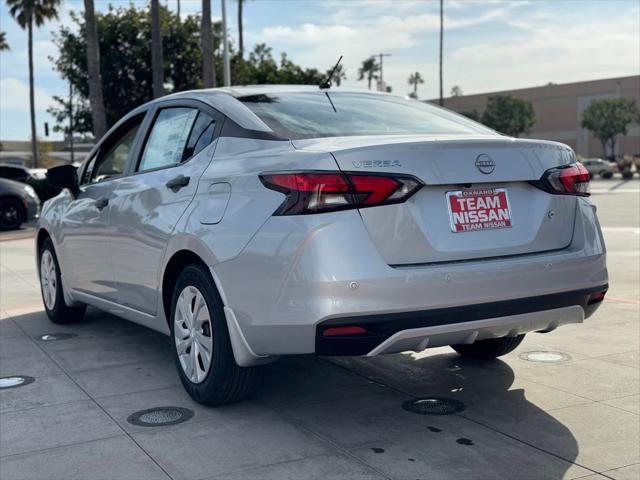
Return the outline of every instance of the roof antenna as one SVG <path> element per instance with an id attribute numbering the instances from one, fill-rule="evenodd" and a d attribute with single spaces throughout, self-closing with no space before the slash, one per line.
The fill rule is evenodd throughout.
<path id="1" fill-rule="evenodd" d="M 342 55 L 341 55 L 337 62 L 327 77 L 319 86 L 320 89 L 330 89 L 332 85 L 331 80 L 343 57 Z"/>

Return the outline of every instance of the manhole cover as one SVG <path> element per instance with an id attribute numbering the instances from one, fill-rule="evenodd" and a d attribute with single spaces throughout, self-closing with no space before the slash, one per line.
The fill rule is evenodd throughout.
<path id="1" fill-rule="evenodd" d="M 572 359 L 571 358 L 570 355 L 564 353 L 551 351 L 534 351 L 530 352 L 524 352 L 519 354 L 519 358 L 523 360 L 535 362 L 548 363 L 553 363 L 564 362 Z"/>
<path id="2" fill-rule="evenodd" d="M 26 385 L 34 382 L 34 378 L 27 376 L 8 376 L 6 377 L 0 377 L 0 389 L 6 389 L 18 387 Z"/>
<path id="3" fill-rule="evenodd" d="M 432 398 L 427 398 L 405 401 L 402 406 L 406 410 L 413 413 L 424 415 L 449 415 L 461 412 L 465 409 L 465 405 L 461 402 L 452 399 L 439 397 L 430 397 Z"/>
<path id="4" fill-rule="evenodd" d="M 136 412 L 129 416 L 126 420 L 131 424 L 139 426 L 166 426 L 185 422 L 193 417 L 194 413 L 189 409 L 178 407 L 158 407 Z"/>
<path id="5" fill-rule="evenodd" d="M 50 334 L 45 334 L 38 337 L 38 340 L 45 342 L 54 341 L 64 340 L 76 337 L 77 335 L 78 334 L 68 333 L 52 333 Z"/>

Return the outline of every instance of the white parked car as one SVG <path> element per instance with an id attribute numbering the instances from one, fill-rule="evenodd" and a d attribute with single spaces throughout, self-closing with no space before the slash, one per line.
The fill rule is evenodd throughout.
<path id="1" fill-rule="evenodd" d="M 172 336 L 175 359 L 182 383 L 194 399 L 209 406 L 230 403 L 248 395 L 256 382 L 256 366 L 289 354 L 375 355 L 449 345 L 462 355 L 490 359 L 514 350 L 527 332 L 547 332 L 565 324 L 579 323 L 596 311 L 607 289 L 605 247 L 594 208 L 589 199 L 589 175 L 568 146 L 552 142 L 507 138 L 470 120 L 440 108 L 385 94 L 313 87 L 261 86 L 194 91 L 167 96 L 139 107 L 119 121 L 96 146 L 78 171 L 69 165 L 49 170 L 48 179 L 65 191 L 45 204 L 37 232 L 39 267 L 45 311 L 56 324 L 80 320 L 88 304 Z"/>
<path id="2" fill-rule="evenodd" d="M 613 178 L 614 173 L 618 172 L 617 165 L 599 158 L 592 158 L 588 159 L 583 159 L 581 162 L 585 167 L 588 171 L 592 179 L 599 176 L 605 179 Z"/>

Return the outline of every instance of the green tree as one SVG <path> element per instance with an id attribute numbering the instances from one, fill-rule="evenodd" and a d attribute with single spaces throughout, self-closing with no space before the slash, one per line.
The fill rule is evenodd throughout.
<path id="1" fill-rule="evenodd" d="M 581 124 L 583 128 L 589 129 L 601 141 L 604 157 L 615 158 L 615 147 L 617 139 L 620 135 L 626 135 L 628 127 L 631 123 L 640 121 L 638 108 L 634 100 L 629 98 L 621 98 L 619 99 L 604 99 L 592 101 L 583 112 Z"/>
<path id="2" fill-rule="evenodd" d="M 459 97 L 463 96 L 463 92 L 461 88 L 457 85 L 456 85 L 452 87 L 451 92 L 451 96 L 454 97 Z"/>
<path id="3" fill-rule="evenodd" d="M 463 111 L 457 112 L 460 114 L 475 121 L 480 122 L 481 122 L 481 116 L 479 112 L 475 109 L 473 109 L 469 111 Z"/>
<path id="4" fill-rule="evenodd" d="M 58 9 L 62 0 L 6 0 L 9 12 L 22 29 L 26 29 L 28 33 L 28 55 L 29 77 L 30 114 L 31 126 L 31 139 L 32 159 L 34 168 L 38 166 L 38 156 L 35 109 L 34 88 L 33 47 L 33 26 L 40 27 L 48 20 L 58 18 Z"/>
<path id="5" fill-rule="evenodd" d="M 100 53 L 96 20 L 95 15 L 94 0 L 84 0 L 85 10 L 85 27 L 88 77 L 89 95 L 89 100 L 91 107 L 94 138 L 98 140 L 107 132 L 107 126 L 102 85 L 102 80 L 100 66 Z M 70 131 L 70 136 L 74 133 Z"/>
<path id="6" fill-rule="evenodd" d="M 331 79 L 328 80 L 330 81 L 334 81 L 336 86 L 340 87 L 342 80 L 347 80 L 346 73 L 347 72 L 345 72 L 342 64 L 339 64 L 336 68 Z M 327 77 L 330 74 L 332 69 L 328 69 L 326 73 Z"/>
<path id="7" fill-rule="evenodd" d="M 535 114 L 532 106 L 530 102 L 516 98 L 510 95 L 497 95 L 489 97 L 487 106 L 481 118 L 482 123 L 497 131 L 510 136 L 517 137 L 521 134 L 529 132 L 535 123 Z"/>
<path id="8" fill-rule="evenodd" d="M 378 78 L 378 74 L 380 67 L 375 58 L 371 57 L 363 61 L 362 65 L 358 71 L 358 80 L 360 81 L 366 78 L 368 83 L 368 89 L 371 90 L 372 81 Z"/>
<path id="9" fill-rule="evenodd" d="M 6 32 L 0 31 L 0 51 L 10 50 L 9 44 L 7 43 L 6 38 Z"/>
<path id="10" fill-rule="evenodd" d="M 408 80 L 408 84 L 412 86 L 414 88 L 413 89 L 411 97 L 417 99 L 418 97 L 417 89 L 419 84 L 424 84 L 424 80 L 419 72 L 416 71 L 409 76 Z"/>
<path id="11" fill-rule="evenodd" d="M 131 4 L 127 7 L 110 7 L 107 12 L 97 12 L 95 16 L 97 27 L 104 100 L 107 126 L 111 126 L 125 114 L 153 98 L 151 69 L 150 28 L 150 18 L 148 10 Z M 160 16 L 163 33 L 164 72 L 165 84 L 169 93 L 203 87 L 202 76 L 201 18 L 194 15 L 183 16 L 180 22 L 176 13 L 171 12 L 161 5 Z M 76 133 L 92 132 L 92 110 L 90 106 L 87 63 L 86 23 L 84 16 L 71 12 L 72 25 L 62 25 L 54 36 L 54 41 L 60 51 L 58 57 L 52 60 L 61 76 L 72 83 L 74 94 L 73 122 Z M 271 48 L 264 44 L 259 44 L 249 53 L 247 61 L 236 55 L 231 56 L 234 84 L 294 83 L 319 85 L 324 76 L 316 69 L 304 69 L 294 63 L 283 53 L 279 64 L 273 57 Z M 54 97 L 56 106 L 48 110 L 56 119 L 55 131 L 64 131 L 68 124 L 69 106 L 67 97 Z M 219 40 L 222 26 L 218 22 L 213 25 L 214 36 L 213 57 L 217 72 L 222 72 Z"/>

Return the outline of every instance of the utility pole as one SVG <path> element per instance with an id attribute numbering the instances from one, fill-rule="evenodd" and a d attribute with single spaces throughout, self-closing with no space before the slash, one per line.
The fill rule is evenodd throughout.
<path id="1" fill-rule="evenodd" d="M 439 57 L 439 105 L 442 106 L 444 105 L 443 94 L 443 0 L 440 0 L 440 34 Z"/>
<path id="2" fill-rule="evenodd" d="M 223 72 L 224 86 L 231 86 L 230 67 L 229 60 L 228 43 L 227 32 L 226 9 L 226 0 L 221 0 L 222 11 L 223 47 Z"/>
<path id="3" fill-rule="evenodd" d="M 389 53 L 380 53 L 377 55 L 379 58 L 379 67 L 380 69 L 379 84 L 381 88 L 384 84 L 383 79 L 383 57 L 389 57 L 393 55 Z"/>
<path id="4" fill-rule="evenodd" d="M 69 140 L 71 163 L 73 164 L 75 159 L 74 158 L 74 150 L 73 127 L 73 86 L 71 82 L 69 84 Z"/>

